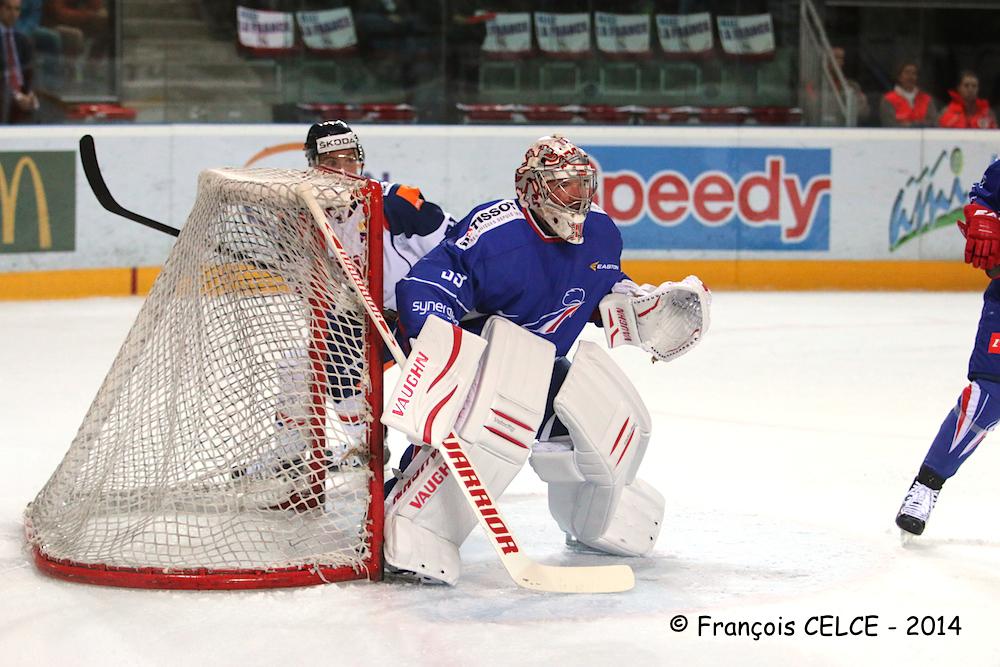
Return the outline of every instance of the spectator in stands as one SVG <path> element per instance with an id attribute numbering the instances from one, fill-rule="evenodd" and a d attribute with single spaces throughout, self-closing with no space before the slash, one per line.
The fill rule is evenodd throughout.
<path id="1" fill-rule="evenodd" d="M 39 105 L 32 87 L 34 55 L 31 41 L 27 36 L 15 30 L 15 25 L 20 13 L 22 0 L 0 0 L 0 57 L 3 67 L 3 97 L 0 112 L 0 120 L 4 124 L 10 124 L 30 122 Z"/>
<path id="2" fill-rule="evenodd" d="M 45 0 L 45 24 L 52 27 L 64 34 L 64 38 L 74 30 L 82 35 L 82 44 L 78 51 L 71 55 L 78 55 L 81 51 L 92 57 L 100 57 L 106 55 L 110 49 L 111 22 L 109 14 L 103 0 Z"/>
<path id="3" fill-rule="evenodd" d="M 996 116 L 991 109 L 987 100 L 978 97 L 979 89 L 979 79 L 975 73 L 969 70 L 963 70 L 959 76 L 959 81 L 956 89 L 948 91 L 951 101 L 943 111 L 938 122 L 940 127 L 971 129 L 997 129 L 998 125 Z"/>
<path id="4" fill-rule="evenodd" d="M 880 106 L 880 119 L 883 126 L 892 127 L 932 127 L 936 124 L 937 108 L 934 100 L 917 86 L 919 71 L 918 65 L 913 61 L 904 61 L 897 70 L 895 87 L 883 96 Z"/>
<path id="5" fill-rule="evenodd" d="M 48 28 L 41 25 L 43 6 L 43 0 L 22 0 L 21 12 L 14 29 L 24 34 L 32 40 L 38 72 L 38 87 L 44 89 L 53 89 L 58 87 L 60 82 L 60 67 L 63 50 L 63 40 L 59 32 Z"/>
<path id="6" fill-rule="evenodd" d="M 861 125 L 867 120 L 870 114 L 870 109 L 868 101 L 859 84 L 855 79 L 848 78 L 846 73 L 845 66 L 846 56 L 844 47 L 834 46 L 831 50 L 833 61 L 844 77 L 847 89 L 847 93 L 853 97 L 855 108 L 857 112 L 857 124 Z M 838 78 L 834 76 L 834 85 L 838 87 L 839 83 Z"/>

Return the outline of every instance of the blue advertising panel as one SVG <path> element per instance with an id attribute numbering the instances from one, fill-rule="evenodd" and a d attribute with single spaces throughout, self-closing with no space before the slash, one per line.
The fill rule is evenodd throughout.
<path id="1" fill-rule="evenodd" d="M 720 250 L 829 251 L 830 227 L 831 149 L 588 145 L 584 146 L 597 164 L 599 179 L 597 203 L 620 225 L 626 250 Z"/>

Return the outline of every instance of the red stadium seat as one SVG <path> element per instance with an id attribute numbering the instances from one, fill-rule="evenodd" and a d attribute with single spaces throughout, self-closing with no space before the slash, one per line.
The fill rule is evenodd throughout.
<path id="1" fill-rule="evenodd" d="M 74 104 L 66 108 L 65 115 L 67 120 L 78 122 L 128 122 L 136 120 L 136 109 L 111 103 L 101 103 L 99 104 Z"/>
<path id="2" fill-rule="evenodd" d="M 802 112 L 801 108 L 795 107 L 772 107 L 759 107 L 751 110 L 751 119 L 761 125 L 801 125 L 802 121 Z"/>
<path id="3" fill-rule="evenodd" d="M 590 105 L 583 108 L 583 117 L 586 122 L 591 123 L 614 124 L 628 124 L 632 123 L 637 109 L 642 107 L 628 106 L 596 105 Z"/>
<path id="4" fill-rule="evenodd" d="M 328 119 L 335 118 L 347 121 L 374 122 L 396 122 L 401 123 L 414 122 L 416 118 L 416 108 L 406 104 L 382 103 L 353 104 L 304 103 L 297 105 L 299 110 L 317 119 Z"/>
<path id="5" fill-rule="evenodd" d="M 525 119 L 529 122 L 573 122 L 579 119 L 584 110 L 583 106 L 575 105 L 525 105 L 523 112 Z"/>
<path id="6" fill-rule="evenodd" d="M 463 122 L 470 123 L 513 123 L 525 121 L 524 113 L 525 107 L 521 105 L 505 104 L 468 104 L 458 103 L 456 106 L 463 115 Z"/>
<path id="7" fill-rule="evenodd" d="M 748 107 L 736 106 L 738 107 L 708 107 L 703 109 L 699 117 L 699 121 L 706 124 L 727 125 L 739 125 L 744 123 L 750 115 L 751 111 Z"/>
<path id="8" fill-rule="evenodd" d="M 653 106 L 647 108 L 639 117 L 641 122 L 645 124 L 683 124 L 698 120 L 702 111 L 701 107 L 685 106 Z"/>

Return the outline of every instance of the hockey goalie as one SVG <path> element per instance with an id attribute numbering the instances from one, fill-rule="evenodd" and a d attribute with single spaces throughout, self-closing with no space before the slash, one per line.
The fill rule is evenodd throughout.
<path id="1" fill-rule="evenodd" d="M 475 207 L 439 244 L 418 262 L 396 288 L 401 339 L 410 349 L 397 386 L 388 399 L 382 422 L 406 434 L 412 444 L 402 456 L 399 475 L 386 486 L 385 559 L 390 571 L 426 582 L 454 584 L 460 576 L 459 548 L 476 521 L 436 446 L 452 431 L 469 446 L 467 454 L 493 499 L 500 495 L 527 461 L 548 487 L 548 508 L 570 543 L 620 557 L 647 555 L 656 542 L 664 510 L 663 496 L 637 476 L 651 433 L 651 418 L 638 392 L 609 356 L 595 344 L 581 341 L 571 363 L 567 356 L 587 322 L 602 323 L 609 347 L 635 345 L 652 354 L 654 360 L 671 360 L 693 349 L 709 326 L 710 293 L 695 276 L 657 286 L 635 284 L 621 270 L 622 236 L 610 217 L 592 202 L 596 186 L 596 173 L 587 153 L 564 138 L 549 135 L 531 145 L 515 175 L 516 198 L 491 201 Z"/>

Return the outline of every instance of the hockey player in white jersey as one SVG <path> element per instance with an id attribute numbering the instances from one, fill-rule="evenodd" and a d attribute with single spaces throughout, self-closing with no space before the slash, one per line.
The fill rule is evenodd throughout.
<path id="1" fill-rule="evenodd" d="M 385 227 L 383 233 L 383 310 L 390 322 L 394 320 L 396 284 L 421 257 L 440 242 L 456 221 L 437 204 L 424 199 L 422 192 L 415 187 L 380 180 Z M 282 398 L 276 418 L 276 431 L 273 448 L 258 461 L 240 470 L 236 474 L 252 474 L 270 469 L 280 469 L 284 475 L 294 476 L 306 467 L 300 453 L 306 450 L 308 427 L 304 416 L 309 410 L 300 403 L 309 394 L 306 390 L 309 362 L 304 350 L 297 354 L 291 353 L 278 361 L 279 394 Z M 338 353 L 340 346 L 331 343 L 328 362 L 331 369 L 330 378 L 338 378 L 338 383 L 329 387 L 330 395 L 336 402 L 336 412 L 342 419 L 341 427 L 350 443 L 342 447 L 342 451 L 328 453 L 330 465 L 363 466 L 363 435 L 368 425 L 352 422 L 350 415 L 363 414 L 364 394 L 358 390 L 362 375 L 361 360 L 354 355 Z M 362 176 L 366 153 L 357 135 L 347 123 L 341 120 L 329 120 L 313 124 L 309 129 L 303 146 L 308 166 L 315 169 L 340 171 L 355 176 Z M 348 213 L 347 218 L 336 220 L 334 226 L 342 243 L 351 255 L 360 255 L 364 242 L 360 223 L 365 219 L 364 212 L 359 209 Z M 332 316 L 327 320 L 330 339 L 357 340 L 360 332 L 342 329 L 358 326 Z"/>
<path id="2" fill-rule="evenodd" d="M 448 229 L 455 224 L 455 220 L 437 204 L 426 200 L 417 187 L 384 181 L 380 181 L 382 189 L 383 210 L 386 226 L 383 232 L 383 308 L 387 311 L 395 311 L 395 285 L 419 259 L 439 243 Z M 365 161 L 365 151 L 357 135 L 349 125 L 341 120 L 329 120 L 311 125 L 303 148 L 310 167 L 336 170 L 359 176 L 363 173 Z M 350 253 L 351 235 L 346 235 L 342 240 Z"/>
<path id="3" fill-rule="evenodd" d="M 498 497 L 529 458 L 532 466 L 549 487 L 549 509 L 570 542 L 613 555 L 643 556 L 653 549 L 663 514 L 663 496 L 636 476 L 650 437 L 651 419 L 638 392 L 606 353 L 590 342 L 581 342 L 571 365 L 566 356 L 587 322 L 603 323 L 609 347 L 632 343 L 666 361 L 689 351 L 708 329 L 710 294 L 695 276 L 657 286 L 635 284 L 621 270 L 622 237 L 611 218 L 593 203 L 597 176 L 587 153 L 561 136 L 546 136 L 531 144 L 515 174 L 516 199 L 495 200 L 476 207 L 396 285 L 403 347 L 412 346 L 399 383 L 390 397 L 382 421 L 408 434 L 413 444 L 401 460 L 401 477 L 389 486 L 386 499 L 385 558 L 390 569 L 430 582 L 456 583 L 460 572 L 459 548 L 476 521 L 434 446 L 450 429 L 469 444 L 468 452 L 492 497 Z"/>

